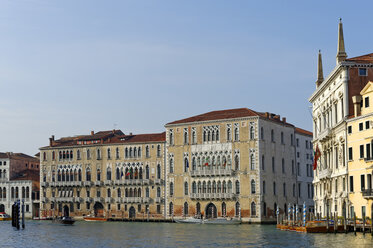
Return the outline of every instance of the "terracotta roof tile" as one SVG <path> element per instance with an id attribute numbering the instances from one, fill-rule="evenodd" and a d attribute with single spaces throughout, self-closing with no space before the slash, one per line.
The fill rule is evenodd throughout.
<path id="1" fill-rule="evenodd" d="M 124 135 L 115 139 L 111 140 L 110 144 L 111 143 L 135 143 L 154 142 L 165 142 L 166 140 L 166 133 L 164 132 L 160 133 L 144 134 L 127 135 Z"/>
<path id="2" fill-rule="evenodd" d="M 9 180 L 13 181 L 20 180 L 25 180 L 40 181 L 40 174 L 39 170 L 33 170 L 27 169 L 19 172 Z"/>
<path id="3" fill-rule="evenodd" d="M 312 137 L 313 135 L 313 133 L 309 131 L 296 127 L 295 130 L 296 133 L 304 134 Z"/>
<path id="4" fill-rule="evenodd" d="M 351 58 L 346 59 L 346 61 L 349 61 L 359 63 L 373 63 L 373 53 L 368 54 L 364 55 Z"/>
<path id="5" fill-rule="evenodd" d="M 17 159 L 23 159 L 32 160 L 36 162 L 38 162 L 40 161 L 36 158 L 23 153 L 14 153 L 10 152 L 4 153 L 0 152 L 0 158 Z"/>

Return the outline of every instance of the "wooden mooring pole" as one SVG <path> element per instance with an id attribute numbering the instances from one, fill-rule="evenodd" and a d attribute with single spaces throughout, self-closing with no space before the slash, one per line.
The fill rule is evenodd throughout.
<path id="1" fill-rule="evenodd" d="M 337 223 L 337 215 L 338 214 L 334 213 L 334 232 L 336 235 L 338 226 Z"/>
<path id="2" fill-rule="evenodd" d="M 354 213 L 354 233 L 356 237 L 356 213 Z"/>
<path id="3" fill-rule="evenodd" d="M 327 220 L 326 224 L 327 232 L 329 232 L 329 212 L 327 212 Z"/>
<path id="4" fill-rule="evenodd" d="M 363 215 L 363 235 L 365 235 L 365 224 L 366 218 L 365 220 L 365 215 Z"/>
<path id="5" fill-rule="evenodd" d="M 344 231 L 347 235 L 347 220 L 345 214 L 343 217 Z"/>

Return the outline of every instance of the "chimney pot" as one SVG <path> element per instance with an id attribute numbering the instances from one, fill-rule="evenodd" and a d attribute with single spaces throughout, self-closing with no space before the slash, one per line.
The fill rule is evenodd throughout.
<path id="1" fill-rule="evenodd" d="M 283 117 L 282 120 L 283 123 L 286 123 L 286 117 Z"/>
<path id="2" fill-rule="evenodd" d="M 91 134 L 92 135 L 94 135 L 94 131 L 92 129 Z"/>
<path id="3" fill-rule="evenodd" d="M 129 135 L 133 135 L 131 131 L 129 134 Z"/>

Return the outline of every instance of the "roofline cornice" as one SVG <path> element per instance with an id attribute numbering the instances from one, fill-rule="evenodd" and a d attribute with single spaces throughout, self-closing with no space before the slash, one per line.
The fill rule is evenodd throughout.
<path id="1" fill-rule="evenodd" d="M 189 125 L 195 125 L 212 123 L 217 122 L 222 122 L 235 121 L 250 120 L 254 120 L 259 118 L 259 116 L 248 116 L 246 117 L 235 118 L 223 119 L 219 119 L 204 121 L 186 122 L 182 123 L 172 124 L 167 124 L 164 126 L 165 128 L 172 127 L 182 126 Z"/>
<path id="2" fill-rule="evenodd" d="M 51 146 L 39 148 L 39 150 L 49 150 L 58 149 L 77 148 L 81 148 L 105 146 L 118 145 L 122 145 L 141 144 L 145 144 L 143 145 L 149 144 L 166 143 L 166 141 L 153 141 L 149 142 L 140 142 L 122 143 L 114 143 L 98 144 L 90 145 L 92 144 L 86 145 L 80 145 L 62 146 L 55 146 L 49 147 Z"/>
<path id="3" fill-rule="evenodd" d="M 363 115 L 349 119 L 348 118 L 346 122 L 349 123 L 354 121 L 358 121 L 358 120 L 373 116 L 373 113 L 370 113 Z"/>

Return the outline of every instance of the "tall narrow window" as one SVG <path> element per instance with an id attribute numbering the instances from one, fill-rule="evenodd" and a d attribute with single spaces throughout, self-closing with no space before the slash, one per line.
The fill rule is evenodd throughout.
<path id="1" fill-rule="evenodd" d="M 188 195 L 188 182 L 185 182 L 184 185 L 184 195 Z"/>
<path id="2" fill-rule="evenodd" d="M 264 130 L 262 126 L 260 130 L 262 131 L 260 131 L 261 139 L 262 140 L 264 140 Z"/>
<path id="3" fill-rule="evenodd" d="M 161 145 L 158 144 L 157 147 L 157 157 L 161 157 Z"/>
<path id="4" fill-rule="evenodd" d="M 170 196 L 173 196 L 174 192 L 174 187 L 172 186 L 174 186 L 173 182 L 170 182 Z"/>
<path id="5" fill-rule="evenodd" d="M 188 144 L 188 128 L 184 128 L 184 144 Z"/>
<path id="6" fill-rule="evenodd" d="M 192 144 L 196 144 L 197 143 L 196 134 L 196 129 L 194 128 L 192 128 Z"/>
<path id="7" fill-rule="evenodd" d="M 256 139 L 255 138 L 254 126 L 251 126 L 250 129 L 250 139 L 252 140 Z"/>
<path id="8" fill-rule="evenodd" d="M 271 133 L 271 142 L 275 142 L 274 135 L 274 131 L 272 128 Z"/>

